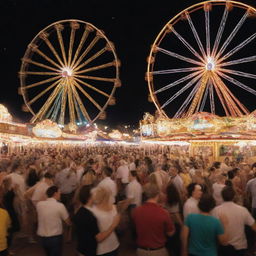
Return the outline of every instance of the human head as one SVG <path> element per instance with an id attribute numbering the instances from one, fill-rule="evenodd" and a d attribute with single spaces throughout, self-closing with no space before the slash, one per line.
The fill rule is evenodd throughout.
<path id="1" fill-rule="evenodd" d="M 235 196 L 235 192 L 233 188 L 233 187 L 230 186 L 226 186 L 222 189 L 221 194 L 224 201 L 233 201 L 233 200 Z"/>
<path id="2" fill-rule="evenodd" d="M 92 186 L 90 185 L 85 185 L 83 186 L 82 186 L 79 192 L 79 198 L 80 202 L 84 205 L 88 203 L 92 196 L 91 193 Z"/>
<path id="3" fill-rule="evenodd" d="M 109 189 L 105 187 L 97 187 L 92 191 L 93 193 L 93 200 L 96 205 L 102 204 L 110 201 L 111 192 L 110 189 Z"/>
<path id="4" fill-rule="evenodd" d="M 148 199 L 157 199 L 159 195 L 160 191 L 157 185 L 155 184 L 148 183 L 143 187 L 143 191 L 148 201 Z"/>
<path id="5" fill-rule="evenodd" d="M 109 166 L 104 166 L 103 168 L 103 172 L 106 177 L 111 177 L 111 176 L 113 172 L 112 168 L 108 167 Z"/>
<path id="6" fill-rule="evenodd" d="M 198 205 L 199 210 L 203 212 L 209 213 L 216 205 L 216 203 L 212 195 L 206 194 L 204 194 L 200 199 Z"/>
<path id="7" fill-rule="evenodd" d="M 52 198 L 53 197 L 57 200 L 61 199 L 60 198 L 60 192 L 57 186 L 52 186 L 50 187 L 46 190 L 46 194 L 48 198 Z"/>
<path id="8" fill-rule="evenodd" d="M 200 199 L 202 195 L 202 189 L 201 185 L 200 185 L 196 183 L 192 183 L 188 185 L 187 188 L 188 196 L 191 197 L 192 197 L 196 199 Z"/>

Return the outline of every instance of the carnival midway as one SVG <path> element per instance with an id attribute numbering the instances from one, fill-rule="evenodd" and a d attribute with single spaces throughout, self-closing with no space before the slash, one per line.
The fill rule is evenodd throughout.
<path id="1" fill-rule="evenodd" d="M 111 129 L 99 125 L 99 121 L 107 118 L 107 108 L 113 107 L 118 99 L 114 97 L 117 90 L 122 90 L 120 75 L 121 62 L 118 57 L 114 43 L 110 41 L 105 33 L 93 24 L 83 20 L 69 19 L 56 21 L 38 32 L 27 46 L 18 72 L 20 85 L 17 89 L 24 102 L 22 110 L 32 114 L 28 123 L 16 122 L 5 105 L 0 104 L 0 196 L 0 214 L 2 207 L 8 209 L 12 223 L 10 234 L 7 221 L 3 247 L 0 241 L 0 256 L 14 255 L 81 256 L 134 256 L 207 256 L 235 256 L 256 255 L 255 234 L 243 229 L 245 224 L 256 232 L 255 178 L 256 174 L 256 110 L 255 106 L 256 54 L 256 9 L 244 3 L 235 1 L 211 0 L 195 4 L 181 11 L 164 25 L 152 44 L 145 64 L 148 99 L 155 107 L 154 113 L 146 112 L 138 123 L 138 129 Z M 231 213 L 240 212 L 233 216 L 215 212 L 214 219 L 216 227 L 214 231 L 200 219 L 195 227 L 192 222 L 194 214 L 208 218 L 215 205 L 219 207 L 227 201 L 233 201 Z M 200 234 L 214 234 L 208 237 L 210 246 L 205 249 L 205 238 L 189 236 L 198 232 L 198 225 L 209 229 Z M 56 200 L 62 202 L 59 217 L 47 222 L 48 217 L 57 215 L 52 212 L 58 205 L 51 206 Z M 159 204 L 168 212 L 168 216 L 160 209 L 155 215 L 153 204 Z M 38 248 L 43 248 L 46 254 L 38 254 Z M 228 227 L 235 220 L 236 229 Z M 53 233 L 52 226 L 61 222 Z M 68 243 L 63 251 L 63 240 Z M 156 232 L 154 224 L 160 222 Z M 157 215 L 165 217 L 164 224 L 161 219 Z M 43 245 L 32 248 L 31 244 Z M 66 223 L 63 230 L 61 220 Z M 142 221 L 150 221 L 143 226 Z M 195 238 L 199 245 L 192 242 Z"/>

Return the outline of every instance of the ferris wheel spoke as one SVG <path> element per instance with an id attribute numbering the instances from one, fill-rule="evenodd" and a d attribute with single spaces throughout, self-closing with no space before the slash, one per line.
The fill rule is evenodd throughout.
<path id="1" fill-rule="evenodd" d="M 56 26 L 55 24 L 55 28 L 57 32 L 57 35 L 58 39 L 62 54 L 62 57 L 64 61 L 65 66 L 67 66 L 67 60 L 64 44 L 62 34 L 62 32 L 61 32 L 64 28 L 65 27 L 61 24 L 57 24 Z"/>
<path id="2" fill-rule="evenodd" d="M 52 77 L 48 79 L 40 81 L 41 82 L 32 83 L 34 84 L 27 85 L 23 87 L 20 88 L 27 89 L 32 88 L 37 86 L 40 85 L 48 83 L 53 81 L 57 79 L 60 79 L 60 76 L 55 76 L 57 77 Z"/>
<path id="3" fill-rule="evenodd" d="M 59 72 L 39 72 L 29 71 L 25 71 L 27 72 L 23 72 L 23 74 L 28 75 L 37 75 L 42 76 L 40 75 L 46 76 L 44 75 L 49 76 L 53 76 L 54 74 L 54 76 L 58 75 L 59 79 L 61 77 Z"/>
<path id="4" fill-rule="evenodd" d="M 222 55 L 226 48 L 232 40 L 242 26 L 248 16 L 248 15 L 247 11 L 240 20 L 232 32 L 231 32 L 229 36 L 223 44 L 221 48 L 217 54 L 216 59 L 220 59 L 218 58 Z"/>
<path id="5" fill-rule="evenodd" d="M 183 73 L 196 71 L 201 70 L 204 68 L 202 67 L 194 67 L 190 68 L 186 68 L 172 69 L 163 70 L 150 72 L 150 74 L 155 75 L 164 74 L 179 73 Z"/>
<path id="6" fill-rule="evenodd" d="M 91 89 L 101 94 L 102 95 L 107 96 L 105 97 L 110 97 L 110 95 L 106 93 L 101 90 L 100 90 L 93 86 L 77 78 L 73 78 L 79 83 L 82 84 Z"/>
<path id="7" fill-rule="evenodd" d="M 159 47 L 155 48 L 160 52 L 164 53 L 165 54 L 176 58 L 187 62 L 190 63 L 202 66 L 202 63 L 187 57 L 181 55 L 165 49 Z"/>
<path id="8" fill-rule="evenodd" d="M 104 109 L 88 94 L 75 80 L 74 82 L 75 86 L 83 93 L 85 97 L 89 99 L 98 110 L 102 111 Z"/>
<path id="9" fill-rule="evenodd" d="M 74 43 L 76 30 L 79 29 L 80 25 L 76 22 L 72 21 L 70 25 L 71 29 L 70 35 L 69 46 L 68 55 L 68 59 L 67 66 L 70 66 L 72 57 Z"/>
<path id="10" fill-rule="evenodd" d="M 73 84 L 72 87 L 73 93 L 78 103 L 82 113 L 84 117 L 87 121 L 91 122 L 91 119 L 88 113 L 85 108 L 83 103 L 77 91 L 75 86 Z"/>
<path id="11" fill-rule="evenodd" d="M 207 56 L 210 56 L 210 51 L 211 53 L 210 48 L 210 20 L 209 9 L 206 7 L 208 9 L 206 10 L 205 11 L 205 21 L 206 37 L 206 48 Z M 206 4 L 205 4 L 205 6 L 209 6 Z"/>
<path id="12" fill-rule="evenodd" d="M 226 69 L 220 68 L 219 71 L 230 74 L 243 77 L 254 79 L 256 79 L 256 75 L 248 73 L 235 70 Z"/>
<path id="13" fill-rule="evenodd" d="M 220 101 L 223 108 L 225 112 L 226 116 L 230 116 L 229 110 L 227 109 L 226 105 L 225 100 L 221 92 L 220 88 L 219 88 L 217 83 L 216 82 L 212 76 L 212 83 L 214 87 Z"/>
<path id="14" fill-rule="evenodd" d="M 51 108 L 46 115 L 46 119 L 50 119 L 54 121 L 56 121 L 59 110 L 59 106 L 63 89 L 62 90 L 62 91 L 60 91 L 55 100 L 54 103 L 53 103 Z"/>
<path id="15" fill-rule="evenodd" d="M 34 45 L 32 48 L 32 51 L 36 52 L 37 54 L 41 56 L 50 63 L 57 67 L 57 68 L 61 69 L 61 66 L 54 61 L 46 55 L 40 50 L 36 47 Z"/>
<path id="16" fill-rule="evenodd" d="M 219 86 L 221 92 L 224 98 L 227 103 L 227 105 L 232 116 L 242 116 L 243 114 L 241 111 L 241 110 L 245 112 L 246 113 L 248 113 L 248 111 L 238 100 L 228 88 L 222 80 L 217 74 L 214 74 L 213 79 L 214 79 L 217 86 Z"/>
<path id="17" fill-rule="evenodd" d="M 92 61 L 103 54 L 103 53 L 107 51 L 107 47 L 105 47 L 103 48 L 95 54 L 80 65 L 78 67 L 74 68 L 74 71 L 78 74 L 81 72 L 77 70 L 79 70 L 83 67 L 87 65 Z"/>
<path id="18" fill-rule="evenodd" d="M 197 90 L 192 102 L 187 113 L 187 116 L 191 116 L 195 111 L 195 109 L 197 109 L 201 102 L 203 94 L 204 94 L 206 86 L 210 76 L 210 72 L 209 71 L 205 71 L 207 72 L 204 72 L 201 80 L 200 85 Z"/>
<path id="19" fill-rule="evenodd" d="M 81 62 L 88 53 L 94 46 L 98 41 L 100 38 L 99 34 L 98 36 L 97 34 L 96 36 L 91 42 L 81 55 L 78 59 L 73 65 L 73 66 L 70 67 L 73 69 L 75 69 Z"/>
<path id="20" fill-rule="evenodd" d="M 256 33 L 255 33 L 249 37 L 245 40 L 230 51 L 226 54 L 219 60 L 217 61 L 218 63 L 228 58 L 241 49 L 253 40 L 255 39 L 256 35 Z"/>
<path id="21" fill-rule="evenodd" d="M 78 103 L 74 94 L 74 92 L 72 88 L 74 87 L 72 85 L 71 87 L 73 98 L 73 100 L 75 108 L 77 115 L 76 113 L 79 122 L 82 123 L 81 112 L 79 109 Z"/>
<path id="22" fill-rule="evenodd" d="M 37 120 L 41 120 L 43 116 L 44 116 L 46 111 L 47 111 L 49 107 L 52 103 L 53 101 L 56 97 L 61 89 L 62 85 L 62 82 L 58 82 L 60 83 L 56 86 L 54 90 L 48 98 L 47 100 L 44 104 L 40 109 L 36 115 L 32 118 L 32 122 L 33 122 Z"/>
<path id="23" fill-rule="evenodd" d="M 64 125 L 65 117 L 66 106 L 67 98 L 67 86 L 63 86 L 62 96 L 61 101 L 60 111 L 59 122 L 61 125 Z"/>
<path id="24" fill-rule="evenodd" d="M 27 103 L 29 105 L 31 105 L 32 104 L 45 94 L 47 92 L 58 84 L 60 83 L 61 79 L 60 79 L 56 81 L 51 85 L 49 86 L 48 87 L 38 94 Z"/>
<path id="25" fill-rule="evenodd" d="M 183 44 L 185 47 L 186 45 L 186 48 L 198 58 L 202 61 L 204 61 L 203 59 L 198 53 L 181 35 L 172 27 L 171 30 L 176 36 Z"/>
<path id="26" fill-rule="evenodd" d="M 185 14 L 188 21 L 191 29 L 198 45 L 202 54 L 205 55 L 206 55 L 205 51 L 199 36 L 196 29 L 188 12 L 186 10 Z"/>
<path id="27" fill-rule="evenodd" d="M 209 87 L 210 101 L 211 113 L 215 114 L 215 106 L 214 97 L 214 93 L 212 81 L 213 80 L 209 79 L 210 82 Z"/>
<path id="28" fill-rule="evenodd" d="M 253 56 L 249 57 L 247 57 L 243 58 L 227 62 L 225 62 L 218 65 L 221 67 L 226 66 L 235 65 L 243 63 L 251 62 L 256 61 L 256 55 Z"/>
<path id="29" fill-rule="evenodd" d="M 183 103 L 179 109 L 174 116 L 174 118 L 176 118 L 181 117 L 184 112 L 185 114 L 185 109 L 186 109 L 190 102 L 193 98 L 200 85 L 200 79 L 192 90 L 189 95 Z"/>
<path id="30" fill-rule="evenodd" d="M 86 26 L 85 30 L 84 31 L 81 39 L 77 49 L 75 53 L 74 57 L 70 65 L 72 68 L 73 66 L 76 61 L 83 46 L 90 32 L 94 30 L 89 26 Z"/>
<path id="31" fill-rule="evenodd" d="M 189 88 L 195 83 L 196 83 L 197 80 L 201 78 L 200 77 L 203 75 L 198 75 L 189 82 L 177 92 L 162 105 L 161 108 L 162 109 L 164 108 L 169 104 L 175 99 L 179 96 L 185 91 Z"/>
<path id="32" fill-rule="evenodd" d="M 200 110 L 198 111 L 202 112 L 204 109 L 206 102 L 207 96 L 208 98 L 209 90 L 209 78 L 208 80 L 205 91 L 202 101 L 201 105 L 200 106 Z M 199 108 L 199 105 L 198 106 Z"/>
<path id="33" fill-rule="evenodd" d="M 215 39 L 213 48 L 212 55 L 215 56 L 218 48 L 219 46 L 220 41 L 225 27 L 228 15 L 228 10 L 227 5 L 226 7 L 223 14 L 217 34 L 216 39 Z"/>
<path id="34" fill-rule="evenodd" d="M 254 95 L 256 95 L 256 91 L 250 87 L 238 81 L 232 77 L 229 76 L 221 72 L 218 72 L 219 76 L 223 77 L 224 78 L 230 82 L 249 92 L 253 94 Z"/>
<path id="35" fill-rule="evenodd" d="M 96 66 L 86 69 L 79 71 L 79 74 L 85 73 L 97 70 L 102 69 L 116 65 L 115 64 L 114 60 L 113 62 L 111 62 L 104 64 Z M 76 76 L 76 75 L 77 74 L 73 75 Z"/>
<path id="36" fill-rule="evenodd" d="M 67 92 L 68 94 L 68 98 L 69 110 L 70 122 L 74 124 L 75 122 L 75 112 L 73 98 L 73 94 L 71 88 L 71 86 L 68 86 Z"/>
<path id="37" fill-rule="evenodd" d="M 175 86 L 190 79 L 203 72 L 197 71 L 199 72 L 195 72 L 188 75 L 176 81 L 161 88 L 155 91 L 154 94 L 156 94 L 162 92 Z"/>
<path id="38" fill-rule="evenodd" d="M 24 63 L 29 63 L 43 68 L 58 72 L 59 69 L 57 69 L 53 67 L 46 65 L 45 64 L 34 61 L 30 60 L 32 59 L 23 58 L 22 61 L 23 59 Z"/>
<path id="39" fill-rule="evenodd" d="M 64 64 L 56 50 L 50 41 L 49 41 L 48 37 L 49 36 L 44 33 L 43 32 L 40 36 L 44 41 L 55 57 L 62 66 L 64 66 Z"/>
<path id="40" fill-rule="evenodd" d="M 114 82 L 112 83 L 116 82 L 116 79 L 115 78 L 111 78 L 97 77 L 92 76 L 76 75 L 75 73 L 74 77 L 79 78 L 87 79 L 92 80 L 103 81 L 110 82 Z"/>

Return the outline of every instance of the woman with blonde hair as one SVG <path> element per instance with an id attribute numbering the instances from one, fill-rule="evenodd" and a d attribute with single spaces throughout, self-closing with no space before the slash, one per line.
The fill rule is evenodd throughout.
<path id="1" fill-rule="evenodd" d="M 94 189 L 93 190 L 93 198 L 94 206 L 92 207 L 92 211 L 95 216 L 97 219 L 100 232 L 101 232 L 108 229 L 112 223 L 115 217 L 118 213 L 116 207 L 110 202 L 111 190 L 105 187 L 98 187 Z M 115 231 L 113 231 L 110 236 L 98 244 L 97 251 L 97 255 L 106 256 L 117 256 L 118 252 L 119 242 L 117 237 Z"/>

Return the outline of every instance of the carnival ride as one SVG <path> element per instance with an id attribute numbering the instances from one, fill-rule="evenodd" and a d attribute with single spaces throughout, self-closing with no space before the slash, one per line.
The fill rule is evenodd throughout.
<path id="1" fill-rule="evenodd" d="M 34 123 L 49 119 L 56 123 L 62 128 L 67 127 L 69 131 L 75 132 L 79 126 L 83 126 L 90 125 L 98 119 L 104 119 L 106 116 L 105 110 L 107 106 L 115 104 L 114 92 L 121 84 L 119 77 L 119 69 L 120 63 L 117 57 L 113 43 L 109 41 L 103 32 L 90 23 L 79 20 L 71 19 L 56 22 L 46 27 L 37 34 L 28 46 L 24 56 L 19 74 L 21 86 L 18 93 L 22 94 L 25 104 L 23 108 L 24 111 L 30 111 L 33 115 L 31 122 Z"/>
<path id="2" fill-rule="evenodd" d="M 209 112 L 213 114 L 237 117 L 250 114 L 249 109 L 237 99 L 241 94 L 247 99 L 246 103 L 256 95 L 254 87 L 256 76 L 255 62 L 256 58 L 255 51 L 255 23 L 256 9 L 243 3 L 232 1 L 206 1 L 194 5 L 182 11 L 168 22 L 157 36 L 150 51 L 146 75 L 151 99 L 154 103 L 160 115 L 167 118 L 186 118 L 198 112 Z"/>
<path id="3" fill-rule="evenodd" d="M 142 140 L 150 142 L 177 143 L 185 141 L 191 143 L 190 152 L 196 151 L 200 147 L 210 147 L 216 159 L 221 155 L 220 148 L 238 143 L 248 145 L 255 142 L 256 136 L 256 127 L 255 110 L 255 103 L 256 62 L 255 48 L 256 28 L 255 23 L 256 9 L 246 4 L 234 1 L 212 0 L 195 4 L 182 11 L 166 23 L 156 38 L 151 48 L 148 60 L 146 76 L 149 90 L 149 100 L 153 102 L 157 109 L 155 116 L 146 113 L 140 124 Z M 242 104 L 238 98 L 246 99 Z"/>

